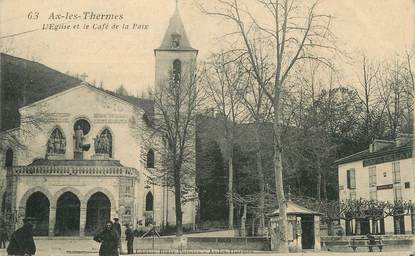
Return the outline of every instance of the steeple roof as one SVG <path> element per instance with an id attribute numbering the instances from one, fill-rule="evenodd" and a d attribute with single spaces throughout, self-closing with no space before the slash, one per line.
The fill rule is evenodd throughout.
<path id="1" fill-rule="evenodd" d="M 159 48 L 155 49 L 158 50 L 197 50 L 191 47 L 191 46 L 188 38 L 181 18 L 177 7 L 176 5 L 176 9 L 169 22 L 169 25 L 166 31 L 161 44 Z M 179 46 L 174 46 L 172 41 L 174 37 L 174 36 L 178 36 L 179 40 Z"/>

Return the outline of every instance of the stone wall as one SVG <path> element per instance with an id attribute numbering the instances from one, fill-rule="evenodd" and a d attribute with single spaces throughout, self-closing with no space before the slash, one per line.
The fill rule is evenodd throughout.
<path id="1" fill-rule="evenodd" d="M 236 250 L 259 251 L 270 251 L 270 240 L 266 238 L 254 237 L 241 238 L 237 237 L 184 237 L 180 238 L 172 237 L 153 238 L 149 237 L 150 238 L 138 239 L 134 239 L 134 248 L 138 248 L 144 250 L 150 249 L 167 250 L 175 250 L 179 249 L 186 250 Z M 153 240 L 154 242 L 154 247 L 153 246 Z"/>

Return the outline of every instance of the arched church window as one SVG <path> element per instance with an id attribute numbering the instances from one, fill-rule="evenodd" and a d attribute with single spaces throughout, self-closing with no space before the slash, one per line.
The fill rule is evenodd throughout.
<path id="1" fill-rule="evenodd" d="M 153 196 L 151 192 L 148 192 L 146 196 L 146 201 L 145 210 L 148 211 L 153 211 Z"/>
<path id="2" fill-rule="evenodd" d="M 173 35 L 172 33 L 171 47 L 174 48 L 180 48 L 180 38 L 181 38 L 180 34 L 176 33 L 174 33 Z"/>
<path id="3" fill-rule="evenodd" d="M 175 83 L 179 83 L 181 79 L 181 61 L 177 59 L 175 61 L 174 59 L 173 66 L 173 80 Z"/>
<path id="4" fill-rule="evenodd" d="M 55 128 L 52 132 L 48 140 L 47 147 L 47 154 L 65 154 L 66 148 L 66 141 L 65 137 L 62 132 L 59 128 Z"/>
<path id="5" fill-rule="evenodd" d="M 108 154 L 109 157 L 112 157 L 112 135 L 109 129 L 104 129 L 95 139 L 94 145 L 95 149 L 95 153 L 100 154 Z"/>
<path id="6" fill-rule="evenodd" d="M 10 147 L 6 152 L 5 165 L 5 167 L 12 167 L 13 165 L 14 152 L 13 151 Z"/>
<path id="7" fill-rule="evenodd" d="M 154 168 L 155 164 L 155 156 L 154 151 L 155 150 L 151 149 L 147 152 L 147 165 L 146 163 L 147 168 Z"/>

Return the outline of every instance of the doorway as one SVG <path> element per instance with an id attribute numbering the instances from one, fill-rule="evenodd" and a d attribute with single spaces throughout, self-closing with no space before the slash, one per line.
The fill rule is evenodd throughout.
<path id="1" fill-rule="evenodd" d="M 302 216 L 301 219 L 302 239 L 302 249 L 314 249 L 314 244 L 315 240 L 314 233 L 314 216 L 312 215 L 310 216 Z"/>
<path id="2" fill-rule="evenodd" d="M 80 201 L 76 195 L 71 192 L 66 192 L 60 196 L 57 202 L 56 217 L 56 223 L 55 236 L 79 236 L 80 220 Z"/>
<path id="3" fill-rule="evenodd" d="M 36 192 L 29 196 L 26 202 L 26 210 L 25 217 L 31 217 L 35 219 L 35 225 L 33 231 L 33 235 L 38 236 L 48 236 L 49 224 L 49 212 L 50 204 L 48 198 L 41 192 Z"/>
<path id="4" fill-rule="evenodd" d="M 88 235 L 92 235 L 97 233 L 102 230 L 106 222 L 110 220 L 111 203 L 107 196 L 101 192 L 97 192 L 90 197 L 87 203 L 87 214 L 85 232 Z"/>

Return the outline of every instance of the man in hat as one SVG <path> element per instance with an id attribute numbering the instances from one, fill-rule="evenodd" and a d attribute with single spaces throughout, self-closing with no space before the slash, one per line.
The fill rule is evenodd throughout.
<path id="1" fill-rule="evenodd" d="M 36 247 L 33 238 L 33 228 L 35 219 L 31 217 L 27 217 L 23 219 L 23 226 L 15 231 L 11 236 L 9 246 L 8 244 L 7 251 L 8 255 L 14 255 L 18 256 L 19 255 L 26 256 L 35 255 Z"/>
<path id="2" fill-rule="evenodd" d="M 129 254 L 133 254 L 133 249 L 134 233 L 132 229 L 131 229 L 129 224 L 127 224 L 125 225 L 126 229 L 125 232 L 127 244 L 127 253 Z"/>
<path id="3" fill-rule="evenodd" d="M 118 234 L 119 241 L 118 242 L 118 246 L 119 251 L 120 255 L 122 252 L 121 235 L 121 226 L 119 222 L 119 218 L 117 217 L 113 218 L 114 221 L 113 226 L 114 231 Z"/>

